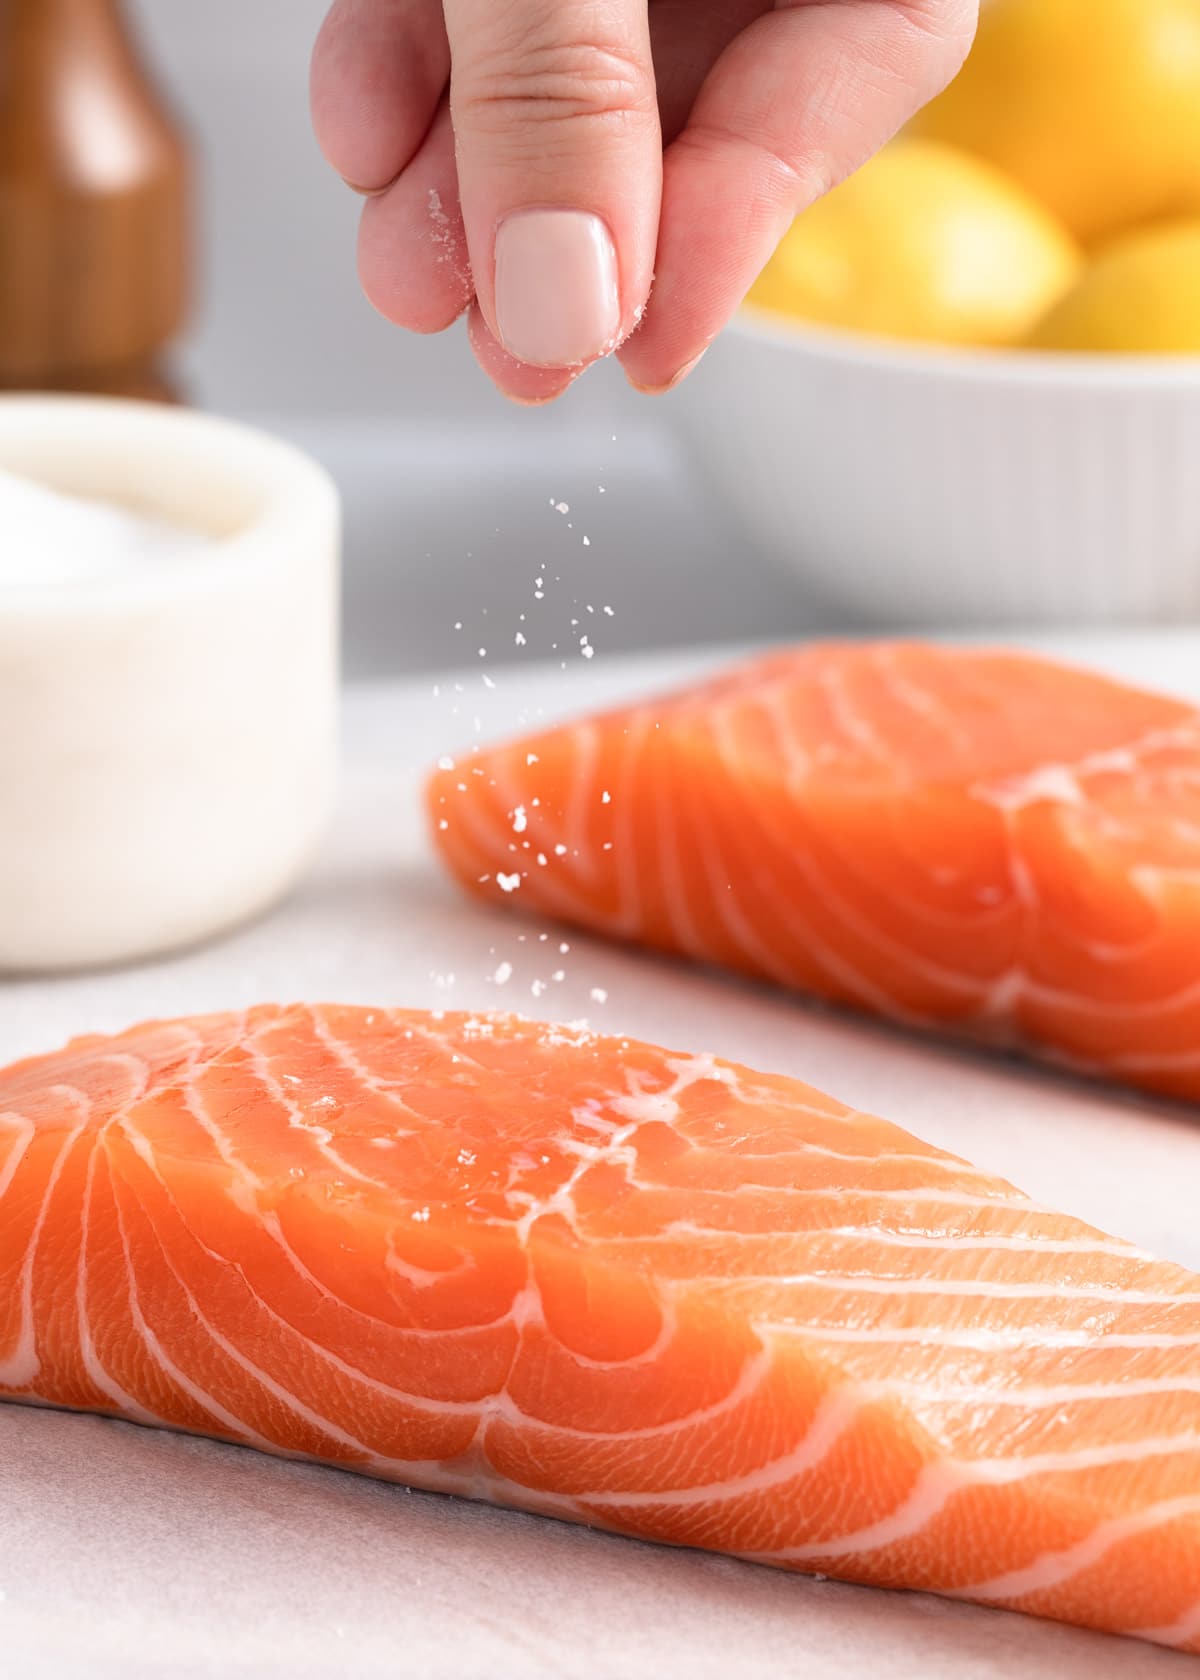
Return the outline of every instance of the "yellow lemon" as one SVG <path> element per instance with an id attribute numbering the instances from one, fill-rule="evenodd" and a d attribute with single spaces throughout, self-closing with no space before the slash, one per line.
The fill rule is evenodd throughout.
<path id="1" fill-rule="evenodd" d="M 1128 235 L 1105 248 L 1085 270 L 1077 283 L 1034 329 L 1029 344 L 1044 349 L 1163 354 L 1200 354 L 1200 218 Z"/>
<path id="2" fill-rule="evenodd" d="M 912 132 L 963 145 L 1006 170 L 1059 216 L 1087 244 L 1162 215 L 1200 206 L 1200 0 L 984 0 L 978 37 L 962 71 L 950 87 L 914 120 Z"/>
<path id="3" fill-rule="evenodd" d="M 893 142 L 848 180 L 797 218 L 747 299 L 754 306 L 833 326 L 892 337 L 956 344 L 1005 345 L 1019 342 L 1075 277 L 1081 258 L 1075 243 L 1045 210 L 995 168 L 958 149 L 931 141 L 903 138 Z"/>

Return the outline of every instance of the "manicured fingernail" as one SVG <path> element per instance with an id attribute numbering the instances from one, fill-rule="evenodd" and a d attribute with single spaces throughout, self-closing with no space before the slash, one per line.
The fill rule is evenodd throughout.
<path id="1" fill-rule="evenodd" d="M 558 208 L 525 210 L 508 215 L 499 226 L 496 243 L 495 309 L 498 337 L 511 356 L 530 365 L 557 368 L 579 366 L 613 350 L 621 327 L 617 259 L 613 239 L 602 219 L 591 213 Z"/>

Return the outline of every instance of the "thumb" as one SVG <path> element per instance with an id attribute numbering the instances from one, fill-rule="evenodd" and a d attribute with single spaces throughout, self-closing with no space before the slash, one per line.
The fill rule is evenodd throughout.
<path id="1" fill-rule="evenodd" d="M 479 304 L 486 324 L 511 357 L 536 367 L 578 367 L 612 351 L 640 320 L 651 286 L 661 193 L 662 151 L 645 0 L 444 0 L 452 58 L 451 99 L 463 216 Z"/>

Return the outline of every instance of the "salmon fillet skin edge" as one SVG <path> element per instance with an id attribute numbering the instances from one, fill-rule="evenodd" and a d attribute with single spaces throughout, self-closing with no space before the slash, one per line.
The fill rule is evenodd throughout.
<path id="1" fill-rule="evenodd" d="M 0 1072 L 0 1397 L 169 1427 L 637 1536 L 884 1587 L 924 1589 L 1200 1652 L 1200 1278 L 1033 1202 L 1002 1180 L 796 1082 L 700 1056 L 510 1017 L 274 1005 L 89 1038 Z"/>
<path id="2" fill-rule="evenodd" d="M 509 905 L 916 1025 L 1039 1050 L 1071 1066 L 1186 1099 L 1200 1099 L 1200 715 L 1190 706 L 1027 655 L 915 644 L 814 644 L 761 657 L 693 688 L 440 764 L 427 793 L 435 843 L 448 867 L 470 891 Z"/>

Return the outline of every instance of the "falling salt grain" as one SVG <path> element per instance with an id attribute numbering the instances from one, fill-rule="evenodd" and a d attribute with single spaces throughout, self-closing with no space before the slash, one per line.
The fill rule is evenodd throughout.
<path id="1" fill-rule="evenodd" d="M 538 755 L 531 753 L 526 753 L 526 763 L 527 767 L 539 762 Z"/>
<path id="2" fill-rule="evenodd" d="M 531 984 L 531 992 L 534 997 L 540 997 L 546 989 L 546 983 L 539 979 L 535 979 Z"/>
<path id="3" fill-rule="evenodd" d="M 568 849 L 565 844 L 560 842 L 554 846 L 554 851 L 555 855 L 561 857 L 567 854 Z"/>
<path id="4" fill-rule="evenodd" d="M 564 516 L 570 511 L 569 504 L 564 501 L 560 501 L 553 504 L 557 512 Z"/>
<path id="5" fill-rule="evenodd" d="M 503 892 L 510 893 L 519 888 L 521 878 L 519 872 L 514 872 L 510 874 L 497 873 L 496 878 L 497 883 Z"/>
<path id="6" fill-rule="evenodd" d="M 611 796 L 608 790 L 603 790 L 601 796 L 601 803 L 606 805 L 611 803 Z"/>
<path id="7" fill-rule="evenodd" d="M 516 646 L 526 646 L 526 637 L 522 632 L 518 631 L 513 638 Z"/>
<path id="8" fill-rule="evenodd" d="M 493 975 L 493 980 L 496 985 L 502 986 L 508 983 L 511 978 L 513 971 L 512 964 L 506 961 L 500 963 L 496 968 Z"/>
<path id="9" fill-rule="evenodd" d="M 527 825 L 527 817 L 525 807 L 517 804 L 512 814 L 512 825 L 513 831 L 519 834 L 525 832 Z"/>
<path id="10" fill-rule="evenodd" d="M 605 989 L 598 987 L 593 987 L 590 992 L 590 999 L 598 1004 L 603 1004 L 607 1002 L 608 994 Z"/>
<path id="11" fill-rule="evenodd" d="M 559 943 L 559 950 L 561 954 L 567 954 L 570 950 L 570 946 L 568 942 L 564 941 Z"/>
<path id="12" fill-rule="evenodd" d="M 582 539 L 582 545 L 586 547 L 586 546 L 590 546 L 590 538 L 585 534 Z"/>
<path id="13" fill-rule="evenodd" d="M 411 1215 L 412 1221 L 420 1223 L 429 1221 L 430 1215 L 430 1209 L 426 1207 L 422 1209 L 414 1210 Z"/>
<path id="14" fill-rule="evenodd" d="M 482 675 L 482 681 L 485 687 L 494 691 L 496 685 L 493 679 L 484 672 Z"/>
<path id="15" fill-rule="evenodd" d="M 557 983 L 561 983 L 566 979 L 565 970 L 559 969 L 552 974 L 552 979 Z"/>

